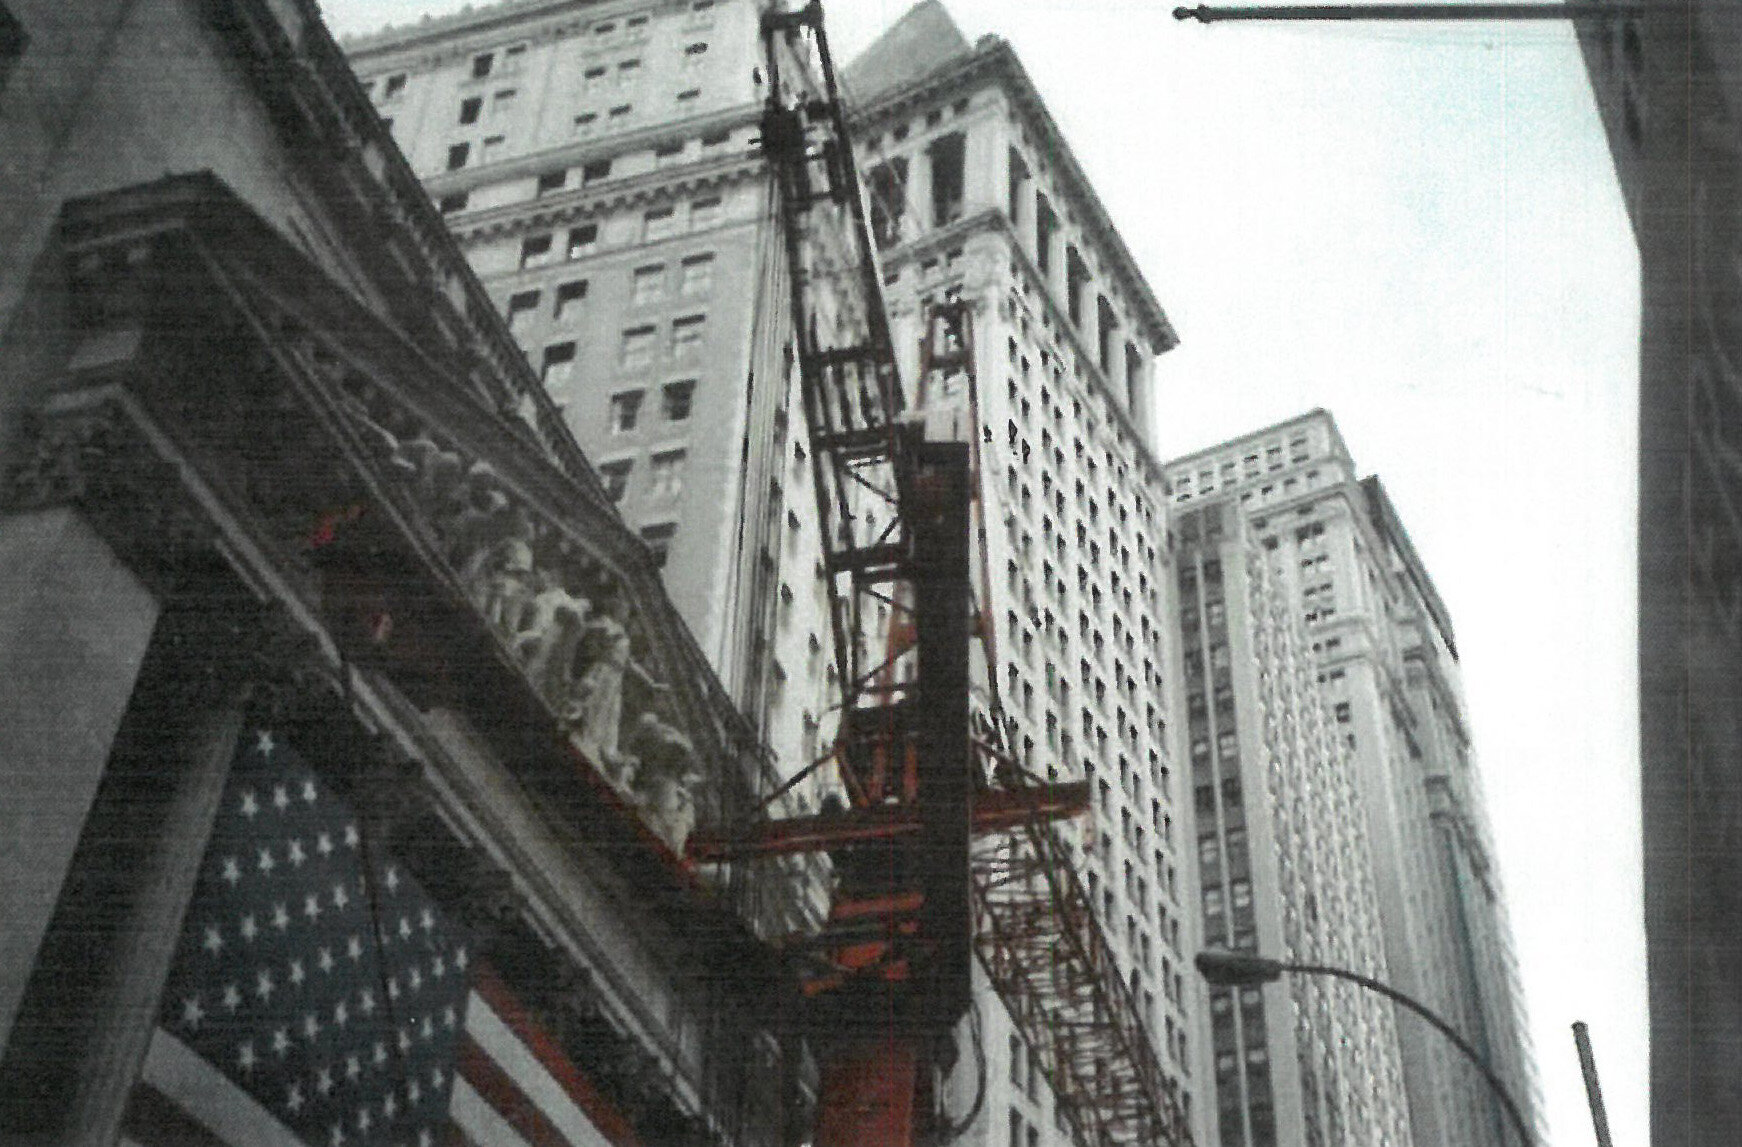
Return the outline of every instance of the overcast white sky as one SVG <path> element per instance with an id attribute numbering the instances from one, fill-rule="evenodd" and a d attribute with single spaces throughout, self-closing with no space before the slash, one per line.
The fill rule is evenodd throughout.
<path id="1" fill-rule="evenodd" d="M 1183 339 L 1158 365 L 1157 443 L 1163 457 L 1187 452 L 1320 405 L 1334 413 L 1359 465 L 1382 477 L 1453 615 L 1527 996 L 1552 1145 L 1574 1147 L 1594 1143 L 1569 1025 L 1589 1022 L 1616 1144 L 1648 1143 L 1645 969 L 1640 903 L 1634 569 L 1637 259 L 1571 30 L 1557 25 L 1179 25 L 1169 0 L 945 0 L 970 38 L 992 31 L 1013 42 Z M 907 0 L 823 0 L 839 58 L 848 57 L 908 8 Z M 336 31 L 352 33 L 459 7 L 453 0 L 322 0 Z"/>

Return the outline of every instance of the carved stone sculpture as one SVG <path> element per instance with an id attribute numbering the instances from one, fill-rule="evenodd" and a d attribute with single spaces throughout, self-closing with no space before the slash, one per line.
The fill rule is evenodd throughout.
<path id="1" fill-rule="evenodd" d="M 681 851 L 696 822 L 694 789 L 700 777 L 693 745 L 687 737 L 653 713 L 644 711 L 638 718 L 630 740 L 630 748 L 638 763 L 633 790 L 651 828 L 675 850 Z"/>

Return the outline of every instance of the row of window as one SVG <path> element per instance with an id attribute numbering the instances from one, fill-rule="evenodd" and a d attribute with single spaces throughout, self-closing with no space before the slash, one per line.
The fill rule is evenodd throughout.
<path id="1" fill-rule="evenodd" d="M 687 461 L 687 450 L 673 449 L 654 453 L 649 457 L 649 484 L 648 493 L 650 497 L 667 499 L 674 498 L 682 491 L 684 472 Z M 620 459 L 599 466 L 599 474 L 608 494 L 613 502 L 621 502 L 634 468 L 634 459 Z"/>

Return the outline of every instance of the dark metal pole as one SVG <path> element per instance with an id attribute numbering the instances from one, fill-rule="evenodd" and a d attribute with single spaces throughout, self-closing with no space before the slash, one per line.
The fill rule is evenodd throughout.
<path id="1" fill-rule="evenodd" d="M 1613 1147 L 1587 1025 L 1581 1021 L 1573 1023 L 1572 1027 L 1594 1126 L 1598 1147 Z"/>
<path id="2" fill-rule="evenodd" d="M 1325 966 L 1283 963 L 1281 967 L 1286 972 L 1322 975 L 1346 980 L 1391 999 L 1419 1015 L 1443 1035 L 1476 1066 L 1501 1102 L 1517 1130 L 1525 1147 L 1532 1147 L 1534 1139 L 1519 1109 L 1504 1085 L 1477 1051 L 1449 1024 L 1413 998 L 1375 979 L 1343 969 Z"/>
<path id="3" fill-rule="evenodd" d="M 1278 5 L 1231 7 L 1175 7 L 1173 14 L 1177 20 L 1195 19 L 1202 23 L 1270 20 L 1293 21 L 1492 21 L 1615 18 L 1637 15 L 1644 10 L 1642 5 L 1587 3 L 1382 3 Z"/>

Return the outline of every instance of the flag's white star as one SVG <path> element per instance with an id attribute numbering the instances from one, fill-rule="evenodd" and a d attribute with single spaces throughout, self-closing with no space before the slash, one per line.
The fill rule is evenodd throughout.
<path id="1" fill-rule="evenodd" d="M 294 867 L 300 868 L 307 858 L 301 839 L 292 838 L 289 842 L 287 850 L 287 858 Z"/>
<path id="2" fill-rule="evenodd" d="M 185 1026 L 192 1030 L 196 1030 L 205 1016 L 205 1013 L 197 995 L 184 998 L 182 1009 L 182 1019 Z"/>
<path id="3" fill-rule="evenodd" d="M 455 949 L 453 960 L 455 968 L 461 971 L 465 971 L 469 962 L 469 958 L 466 948 L 462 946 Z"/>
<path id="4" fill-rule="evenodd" d="M 260 754 L 269 756 L 274 750 L 276 746 L 271 731 L 261 731 L 257 737 L 257 749 Z"/>
<path id="5" fill-rule="evenodd" d="M 396 1041 L 397 1047 L 402 1053 L 409 1051 L 412 1045 L 412 1041 L 407 1029 L 402 1028 L 397 1032 Z"/>
<path id="6" fill-rule="evenodd" d="M 240 811 L 243 816 L 252 819 L 259 811 L 259 805 L 255 794 L 251 789 L 243 793 L 240 800 Z"/>
<path id="7" fill-rule="evenodd" d="M 331 1126 L 329 1143 L 331 1147 L 342 1147 L 345 1141 L 345 1135 L 340 1125 L 336 1123 Z"/>
<path id="8" fill-rule="evenodd" d="M 433 1136 L 429 1129 L 425 1128 L 419 1130 L 418 1141 L 418 1147 L 433 1147 Z"/>
<path id="9" fill-rule="evenodd" d="M 385 885 L 390 893 L 396 892 L 401 881 L 397 868 L 391 865 L 386 868 L 384 880 Z"/>
<path id="10" fill-rule="evenodd" d="M 413 1078 L 408 1081 L 406 1090 L 408 1102 L 414 1105 L 420 1102 L 422 1093 L 422 1088 L 417 1079 Z"/>
<path id="11" fill-rule="evenodd" d="M 305 803 L 312 804 L 316 802 L 317 798 L 317 792 L 315 784 L 310 780 L 305 780 L 302 785 L 301 790 L 301 798 Z"/>
<path id="12" fill-rule="evenodd" d="M 320 832 L 317 836 L 316 851 L 323 857 L 330 855 L 334 850 L 334 846 L 330 834 L 326 832 Z"/>
<path id="13" fill-rule="evenodd" d="M 256 980 L 256 994 L 264 1001 L 269 1001 L 275 987 L 271 972 L 267 969 L 263 969 L 258 972 Z"/>
<path id="14" fill-rule="evenodd" d="M 281 932 L 287 931 L 290 919 L 286 906 L 281 902 L 275 904 L 273 910 L 272 923 L 274 927 Z"/>
<path id="15" fill-rule="evenodd" d="M 342 999 L 333 1006 L 333 1021 L 337 1027 L 344 1028 L 349 1022 L 349 1011 L 345 1003 Z"/>
<path id="16" fill-rule="evenodd" d="M 419 925 L 421 929 L 427 932 L 433 930 L 435 922 L 433 913 L 427 906 L 420 911 L 419 920 Z"/>
<path id="17" fill-rule="evenodd" d="M 376 1003 L 372 990 L 365 988 L 359 991 L 359 1010 L 365 1016 L 372 1016 L 376 1007 Z"/>
<path id="18" fill-rule="evenodd" d="M 347 907 L 350 901 L 350 896 L 343 883 L 334 883 L 332 894 L 333 903 L 335 908 L 342 910 Z"/>
<path id="19" fill-rule="evenodd" d="M 360 840 L 359 832 L 356 823 L 351 823 L 346 826 L 343 835 L 343 841 L 346 847 L 354 849 L 358 847 Z"/>
<path id="20" fill-rule="evenodd" d="M 276 866 L 276 862 L 269 847 L 260 848 L 257 865 L 262 874 L 270 874 Z"/>
<path id="21" fill-rule="evenodd" d="M 408 939 L 412 936 L 413 930 L 409 918 L 405 916 L 401 916 L 399 920 L 398 929 L 398 934 L 403 939 Z"/>
<path id="22" fill-rule="evenodd" d="M 361 1075 L 361 1064 L 358 1056 L 354 1055 L 347 1056 L 345 1071 L 346 1078 L 350 1080 L 355 1080 Z"/>
<path id="23" fill-rule="evenodd" d="M 292 1082 L 288 1087 L 285 1107 L 293 1114 L 298 1113 L 304 1104 L 300 1083 Z"/>
<path id="24" fill-rule="evenodd" d="M 444 1074 L 439 1067 L 432 1066 L 429 1073 L 431 1087 L 439 1091 L 443 1084 L 444 1078 Z"/>
<path id="25" fill-rule="evenodd" d="M 360 1108 L 357 1115 L 357 1127 L 360 1132 L 366 1133 L 373 1124 L 373 1120 L 367 1108 Z"/>
<path id="26" fill-rule="evenodd" d="M 239 1008 L 241 1001 L 241 994 L 237 984 L 231 983 L 225 986 L 222 996 L 222 1002 L 227 1011 L 234 1013 Z"/>
<path id="27" fill-rule="evenodd" d="M 373 1046 L 371 1057 L 371 1061 L 374 1066 L 379 1067 L 386 1063 L 388 1055 L 386 1047 L 384 1043 L 380 1041 L 376 1041 Z"/>
<path id="28" fill-rule="evenodd" d="M 219 926 L 210 924 L 205 927 L 202 945 L 210 954 L 216 956 L 224 945 Z"/>
<path id="29" fill-rule="evenodd" d="M 304 912 L 311 922 L 317 919 L 322 912 L 317 894 L 310 894 L 305 897 Z"/>
<path id="30" fill-rule="evenodd" d="M 391 1119 L 396 1113 L 398 1109 L 397 1099 L 390 1091 L 382 1098 L 381 1109 L 382 1116 L 387 1119 Z"/>
<path id="31" fill-rule="evenodd" d="M 420 1033 L 421 1038 L 426 1042 L 433 1040 L 435 1033 L 435 1027 L 432 1017 L 426 1016 L 423 1021 Z"/>
<path id="32" fill-rule="evenodd" d="M 446 1005 L 443 1011 L 443 1026 L 451 1030 L 457 1027 L 457 1014 L 455 1008 L 451 1005 Z"/>
<path id="33" fill-rule="evenodd" d="M 272 1042 L 272 1047 L 275 1053 L 282 1059 L 286 1057 L 291 1046 L 291 1041 L 288 1033 L 288 1029 L 281 1027 L 274 1031 Z"/>
<path id="34" fill-rule="evenodd" d="M 322 1027 L 313 1011 L 305 1013 L 303 1020 L 302 1028 L 305 1039 L 312 1044 L 318 1037 Z"/>
<path id="35" fill-rule="evenodd" d="M 288 969 L 288 977 L 292 985 L 299 987 L 303 984 L 306 978 L 306 974 L 302 960 L 297 959 L 290 959 Z"/>
<path id="36" fill-rule="evenodd" d="M 347 938 L 346 952 L 347 956 L 354 962 L 359 961 L 362 955 L 362 947 L 360 937 L 354 934 Z"/>
<path id="37" fill-rule="evenodd" d="M 444 977 L 446 972 L 446 961 L 439 953 L 432 959 L 431 968 L 431 974 L 438 980 Z"/>
<path id="38" fill-rule="evenodd" d="M 233 888 L 241 879 L 238 857 L 231 856 L 226 858 L 222 861 L 221 878 Z"/>
<path id="39" fill-rule="evenodd" d="M 334 1086 L 331 1069 L 324 1066 L 318 1069 L 316 1087 L 322 1096 L 329 1094 Z"/>
<path id="40" fill-rule="evenodd" d="M 253 914 L 243 915 L 239 929 L 241 936 L 248 941 L 253 941 L 258 934 L 258 927 Z"/>
<path id="41" fill-rule="evenodd" d="M 389 977 L 387 983 L 389 999 L 395 1001 L 399 999 L 401 995 L 401 990 L 397 977 Z"/>
<path id="42" fill-rule="evenodd" d="M 420 970 L 415 967 L 409 969 L 408 977 L 409 986 L 414 993 L 421 990 L 423 980 Z"/>
<path id="43" fill-rule="evenodd" d="M 290 804 L 290 798 L 286 787 L 281 784 L 275 786 L 272 799 L 274 807 L 282 813 Z"/>
<path id="44" fill-rule="evenodd" d="M 318 950 L 317 965 L 324 974 L 330 974 L 335 963 L 329 947 L 322 947 Z"/>
<path id="45" fill-rule="evenodd" d="M 237 1061 L 238 1067 L 245 1073 L 252 1071 L 257 1061 L 252 1041 L 244 1041 L 238 1046 Z"/>

